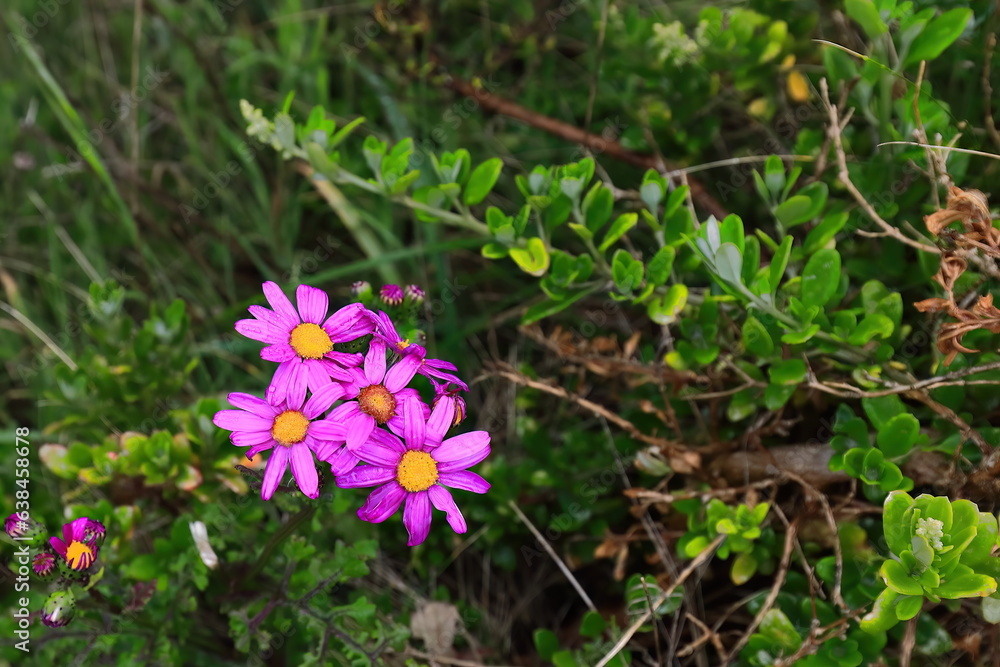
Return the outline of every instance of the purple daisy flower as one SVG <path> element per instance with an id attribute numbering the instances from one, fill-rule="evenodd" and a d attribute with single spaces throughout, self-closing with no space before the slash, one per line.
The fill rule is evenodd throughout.
<path id="1" fill-rule="evenodd" d="M 103 533 L 103 525 L 86 517 L 81 517 L 63 526 L 63 538 L 50 537 L 50 546 L 67 562 L 71 569 L 79 571 L 87 569 L 96 560 L 98 548 L 93 536 L 96 524 Z"/>
<path id="2" fill-rule="evenodd" d="M 32 560 L 32 568 L 36 575 L 43 578 L 49 577 L 55 571 L 56 565 L 56 561 L 55 554 L 46 550 L 36 554 Z"/>
<path id="3" fill-rule="evenodd" d="M 445 512 L 449 524 L 456 533 L 466 533 L 467 523 L 447 487 L 485 494 L 491 486 L 481 476 L 465 469 L 484 460 L 490 454 L 490 436 L 485 430 L 467 433 L 443 440 L 454 418 L 454 401 L 441 401 L 427 420 L 422 417 L 416 404 L 407 402 L 404 407 L 404 441 L 389 433 L 378 443 L 370 441 L 360 448 L 359 454 L 367 463 L 336 479 L 339 487 L 348 488 L 376 486 L 358 512 L 359 519 L 375 523 L 384 521 L 395 513 L 404 502 L 403 521 L 409 535 L 408 546 L 420 545 L 428 536 L 431 520 L 432 506 Z"/>
<path id="4" fill-rule="evenodd" d="M 468 385 L 457 376 L 447 371 L 457 371 L 457 367 L 449 362 L 437 359 L 425 359 L 426 349 L 422 346 L 411 343 L 400 335 L 390 317 L 383 310 L 372 314 L 375 328 L 373 334 L 375 338 L 384 342 L 392 351 L 401 356 L 412 354 L 419 354 L 423 360 L 416 372 L 429 378 L 437 378 L 461 387 L 463 391 L 468 391 Z"/>
<path id="5" fill-rule="evenodd" d="M 378 425 L 387 425 L 396 432 L 402 432 L 403 404 L 414 403 L 420 408 L 419 393 L 407 386 L 415 375 L 423 358 L 417 354 L 405 355 L 387 369 L 386 362 L 386 346 L 380 339 L 372 339 L 362 369 L 351 369 L 354 376 L 352 384 L 344 385 L 346 399 L 357 399 L 337 407 L 330 415 L 330 420 L 346 426 L 346 445 L 354 454 L 365 443 Z"/>
<path id="6" fill-rule="evenodd" d="M 380 298 L 383 303 L 392 306 L 398 306 L 403 302 L 404 296 L 404 292 L 402 288 L 397 285 L 391 284 L 387 284 L 382 287 L 380 291 Z"/>
<path id="7" fill-rule="evenodd" d="M 273 310 L 254 305 L 248 308 L 255 319 L 239 320 L 234 327 L 244 336 L 268 344 L 259 353 L 263 359 L 280 364 L 268 389 L 268 400 L 276 404 L 287 400 L 291 404 L 301 404 L 305 397 L 307 388 L 315 394 L 329 383 L 330 378 L 346 379 L 342 369 L 357 366 L 361 361 L 361 355 L 333 351 L 334 344 L 351 341 L 371 333 L 374 325 L 369 311 L 360 303 L 351 304 L 326 317 L 329 308 L 328 297 L 324 291 L 302 284 L 296 289 L 297 311 L 276 283 L 268 281 L 263 284 L 263 291 Z"/>
<path id="8" fill-rule="evenodd" d="M 456 426 L 465 420 L 467 409 L 465 400 L 461 397 L 457 395 L 459 389 L 449 389 L 448 383 L 438 383 L 431 380 L 434 387 L 435 394 L 431 404 L 432 409 L 436 408 L 442 401 L 450 401 L 454 403 L 454 418 L 451 426 Z"/>
<path id="9" fill-rule="evenodd" d="M 276 405 L 251 395 L 237 392 L 229 394 L 228 401 L 239 409 L 218 411 L 212 419 L 218 427 L 231 431 L 230 438 L 234 445 L 248 448 L 246 455 L 249 460 L 264 450 L 273 450 L 266 464 L 261 492 L 262 499 L 266 501 L 272 497 L 290 464 L 294 478 L 300 490 L 310 498 L 318 498 L 318 475 L 312 453 L 321 445 L 322 436 L 317 436 L 317 429 L 324 420 L 318 419 L 344 392 L 344 387 L 337 383 L 329 383 L 304 402 L 294 403 L 290 401 Z"/>

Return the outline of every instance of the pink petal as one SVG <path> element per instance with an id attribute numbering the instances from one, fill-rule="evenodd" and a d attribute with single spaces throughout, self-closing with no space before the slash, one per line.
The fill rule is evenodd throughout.
<path id="1" fill-rule="evenodd" d="M 329 387 L 333 382 L 323 363 L 319 360 L 308 359 L 303 362 L 303 371 L 309 391 L 314 395 Z M 328 404 L 321 412 L 329 408 Z"/>
<path id="2" fill-rule="evenodd" d="M 455 532 L 460 534 L 467 532 L 467 525 L 465 519 L 450 493 L 446 489 L 439 485 L 435 484 L 428 489 L 427 492 L 434 507 L 446 513 L 446 517 L 449 524 Z"/>
<path id="3" fill-rule="evenodd" d="M 342 341 L 352 340 L 372 332 L 375 327 L 368 310 L 360 303 L 354 303 L 343 307 L 335 312 L 321 325 L 332 338 L 338 338 Z M 344 336 L 352 334 L 356 330 L 362 330 L 351 338 L 344 338 Z"/>
<path id="4" fill-rule="evenodd" d="M 288 332 L 277 328 L 267 323 L 254 319 L 239 320 L 235 324 L 235 330 L 239 333 L 254 340 L 271 344 L 278 343 L 286 343 L 288 340 Z"/>
<path id="5" fill-rule="evenodd" d="M 65 557 L 67 550 L 67 545 L 61 540 L 57 537 L 50 537 L 50 544 L 53 548 L 60 556 Z"/>
<path id="6" fill-rule="evenodd" d="M 258 305 L 251 305 L 248 309 L 251 314 L 256 318 L 261 321 L 268 324 L 277 329 L 288 333 L 298 323 L 298 319 L 290 320 L 271 310 Z"/>
<path id="7" fill-rule="evenodd" d="M 318 497 L 318 476 L 312 452 L 305 442 L 300 442 L 291 446 L 290 458 L 293 475 L 300 489 L 306 496 L 314 499 Z"/>
<path id="8" fill-rule="evenodd" d="M 238 392 L 233 392 L 228 395 L 227 399 L 233 406 L 255 414 L 261 417 L 273 419 L 278 413 L 278 410 L 259 397 L 244 393 Z"/>
<path id="9" fill-rule="evenodd" d="M 244 454 L 248 460 L 252 460 L 259 453 L 273 449 L 283 449 L 284 447 L 279 445 L 272 439 L 271 439 L 263 443 L 251 446 Z"/>
<path id="10" fill-rule="evenodd" d="M 395 479 L 395 468 L 388 468 L 380 466 L 368 465 L 363 465 L 355 468 L 346 474 L 336 478 L 337 486 L 341 488 L 352 488 L 367 487 L 385 483 Z"/>
<path id="11" fill-rule="evenodd" d="M 330 408 L 335 401 L 343 397 L 344 389 L 339 383 L 333 382 L 328 379 L 326 385 L 319 389 L 313 391 L 313 395 L 308 399 L 303 408 L 303 414 L 310 419 L 315 419 Z"/>
<path id="12" fill-rule="evenodd" d="M 347 433 L 346 446 L 353 452 L 357 453 L 358 449 L 365 443 L 376 426 L 375 420 L 369 415 L 360 412 L 346 423 Z"/>
<path id="13" fill-rule="evenodd" d="M 312 421 L 308 427 L 307 433 L 318 441 L 342 444 L 346 442 L 346 427 L 341 423 L 335 422 L 329 419 Z"/>
<path id="14" fill-rule="evenodd" d="M 288 409 L 295 410 L 300 409 L 305 399 L 307 388 L 307 378 L 303 363 L 298 360 L 281 363 L 266 393 L 267 399 L 272 405 L 283 399 Z"/>
<path id="15" fill-rule="evenodd" d="M 236 446 L 242 447 L 255 446 L 273 442 L 273 438 L 270 431 L 259 431 L 255 432 L 235 432 L 230 435 L 231 442 Z"/>
<path id="16" fill-rule="evenodd" d="M 353 401 L 342 404 L 334 408 L 327 417 L 328 420 L 343 424 L 345 424 L 357 415 L 365 414 L 360 411 L 358 403 Z"/>
<path id="17" fill-rule="evenodd" d="M 223 410 L 216 413 L 213 419 L 213 423 L 220 428 L 232 431 L 247 431 L 251 432 L 270 431 L 273 425 L 273 418 L 266 418 L 241 410 Z"/>
<path id="18" fill-rule="evenodd" d="M 386 362 L 386 349 L 383 342 L 376 340 L 372 340 L 368 352 L 365 357 L 364 366 L 364 373 L 369 385 L 381 384 L 385 376 Z"/>
<path id="19" fill-rule="evenodd" d="M 277 368 L 265 393 L 265 400 L 273 406 L 283 408 L 289 392 L 289 383 L 294 370 L 294 365 L 298 363 L 297 361 L 283 362 Z"/>
<path id="20" fill-rule="evenodd" d="M 289 300 L 277 284 L 271 281 L 266 281 L 262 286 L 265 296 L 275 312 L 284 318 L 297 325 L 302 322 L 299 315 Z"/>
<path id="21" fill-rule="evenodd" d="M 363 361 L 363 356 L 359 353 L 345 353 L 336 351 L 332 351 L 325 354 L 324 357 L 342 368 L 348 368 L 360 366 Z"/>
<path id="22" fill-rule="evenodd" d="M 490 454 L 490 435 L 485 431 L 476 431 L 463 434 L 447 439 L 438 447 L 430 451 L 432 458 L 439 462 L 439 472 L 451 472 L 464 469 L 480 462 Z"/>
<path id="23" fill-rule="evenodd" d="M 395 469 L 406 450 L 402 442 L 394 436 L 380 429 L 375 429 L 365 444 L 357 451 L 357 455 L 363 460 L 374 465 Z"/>
<path id="24" fill-rule="evenodd" d="M 426 431 L 426 441 L 429 443 L 434 443 L 438 444 L 442 442 L 445 435 L 452 425 L 455 414 L 455 401 L 453 397 L 449 396 L 442 396 L 433 410 L 427 422 Z"/>
<path id="25" fill-rule="evenodd" d="M 423 360 L 418 356 L 413 354 L 409 354 L 404 356 L 392 366 L 386 374 L 384 385 L 389 391 L 395 393 L 406 387 L 408 383 L 412 380 L 421 364 Z"/>
<path id="26" fill-rule="evenodd" d="M 449 487 L 481 494 L 488 492 L 491 486 L 488 482 L 479 475 L 473 472 L 464 470 L 439 474 L 438 484 Z"/>
<path id="27" fill-rule="evenodd" d="M 297 356 L 295 352 L 287 342 L 280 342 L 261 349 L 260 356 L 263 360 L 279 363 L 295 360 Z"/>
<path id="28" fill-rule="evenodd" d="M 298 307 L 298 311 L 303 321 L 319 325 L 326 316 L 329 306 L 327 293 L 322 290 L 305 285 L 300 285 L 296 291 L 296 296 Z"/>
<path id="29" fill-rule="evenodd" d="M 336 476 L 340 476 L 345 475 L 356 468 L 361 459 L 344 446 L 339 446 L 327 454 L 324 460 L 330 464 L 331 472 Z"/>
<path id="30" fill-rule="evenodd" d="M 408 449 L 420 449 L 425 443 L 426 424 L 417 401 L 406 401 L 403 405 L 404 433 L 404 440 Z"/>
<path id="31" fill-rule="evenodd" d="M 408 494 L 403 515 L 403 522 L 409 534 L 408 546 L 416 546 L 424 542 L 429 533 L 431 518 L 431 505 L 427 491 Z"/>
<path id="32" fill-rule="evenodd" d="M 289 452 L 287 447 L 282 446 L 278 446 L 273 448 L 271 455 L 266 464 L 261 492 L 263 501 L 270 500 L 281 481 L 288 467 Z"/>
<path id="33" fill-rule="evenodd" d="M 407 492 L 396 482 L 394 481 L 374 489 L 357 513 L 360 519 L 374 523 L 382 522 L 394 514 L 398 509 L 403 500 L 407 497 Z"/>

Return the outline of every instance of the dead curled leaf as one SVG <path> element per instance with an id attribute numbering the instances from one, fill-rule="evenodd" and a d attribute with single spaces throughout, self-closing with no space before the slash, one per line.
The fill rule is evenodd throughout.
<path id="1" fill-rule="evenodd" d="M 943 313 L 957 321 L 942 324 L 938 334 L 937 345 L 939 351 L 945 355 L 944 366 L 950 365 L 959 352 L 971 353 L 978 352 L 963 345 L 962 339 L 965 334 L 983 328 L 995 334 L 1000 333 L 1000 310 L 993 305 L 993 295 L 980 296 L 970 310 L 957 306 L 953 292 L 955 283 L 967 269 L 968 263 L 953 250 L 942 251 L 940 267 L 934 278 L 943 288 L 947 298 L 934 297 L 913 303 L 920 312 Z M 952 186 L 949 191 L 946 207 L 924 218 L 929 232 L 936 236 L 947 236 L 963 252 L 981 251 L 990 256 L 1000 256 L 1000 231 L 992 226 L 992 217 L 985 194 L 977 190 L 965 190 Z M 947 232 L 946 228 L 954 222 L 961 222 L 964 230 L 960 233 Z"/>

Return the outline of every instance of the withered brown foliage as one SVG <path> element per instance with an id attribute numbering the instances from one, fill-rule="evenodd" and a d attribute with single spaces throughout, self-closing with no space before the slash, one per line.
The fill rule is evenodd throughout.
<path id="1" fill-rule="evenodd" d="M 992 226 L 992 219 L 985 194 L 977 190 L 965 190 L 952 186 L 949 191 L 946 207 L 924 218 L 928 230 L 935 236 L 951 244 L 953 248 L 942 252 L 939 270 L 933 278 L 944 288 L 946 298 L 932 297 L 913 304 L 921 312 L 944 313 L 957 321 L 943 324 L 938 334 L 937 347 L 945 357 L 944 365 L 948 366 L 959 352 L 973 353 L 978 352 L 963 345 L 962 339 L 965 334 L 978 329 L 985 329 L 1000 335 L 1000 309 L 994 306 L 992 294 L 980 296 L 971 309 L 962 308 L 955 302 L 954 285 L 968 267 L 967 255 L 978 250 L 989 257 L 1000 257 L 1000 231 Z M 949 228 L 954 222 L 960 222 L 963 228 L 960 232 Z"/>

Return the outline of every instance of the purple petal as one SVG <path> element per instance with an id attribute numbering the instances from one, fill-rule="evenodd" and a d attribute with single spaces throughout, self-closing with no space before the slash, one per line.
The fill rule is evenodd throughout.
<path id="1" fill-rule="evenodd" d="M 403 408 L 404 430 L 404 440 L 408 449 L 419 449 L 423 447 L 425 440 L 426 424 L 420 408 L 417 401 L 404 401 Z"/>
<path id="2" fill-rule="evenodd" d="M 260 357 L 264 360 L 279 363 L 295 360 L 297 356 L 295 352 L 287 342 L 280 342 L 263 348 L 260 353 Z"/>
<path id="3" fill-rule="evenodd" d="M 290 451 L 291 464 L 293 475 L 300 489 L 306 496 L 314 499 L 318 497 L 318 476 L 312 452 L 305 442 L 300 442 L 291 446 Z"/>
<path id="4" fill-rule="evenodd" d="M 272 438 L 270 440 L 254 446 L 250 447 L 244 454 L 248 460 L 252 460 L 256 455 L 264 451 L 267 451 L 273 449 L 281 449 L 284 447 L 278 445 Z"/>
<path id="5" fill-rule="evenodd" d="M 336 478 L 337 486 L 341 488 L 352 488 L 367 487 L 385 483 L 395 479 L 395 468 L 388 468 L 380 466 L 370 465 L 363 465 L 355 468 L 346 474 Z"/>
<path id="6" fill-rule="evenodd" d="M 230 435 L 231 442 L 236 446 L 242 447 L 255 446 L 273 442 L 273 438 L 269 430 L 268 431 L 248 432 L 235 432 Z"/>
<path id="7" fill-rule="evenodd" d="M 65 557 L 67 550 L 67 545 L 61 540 L 57 537 L 50 537 L 50 544 L 53 548 L 60 556 Z"/>
<path id="8" fill-rule="evenodd" d="M 379 311 L 372 316 L 375 325 L 374 334 L 387 340 L 388 344 L 394 347 L 402 340 L 390 317 L 383 311 Z"/>
<path id="9" fill-rule="evenodd" d="M 244 393 L 238 392 L 228 394 L 227 399 L 233 406 L 262 417 L 271 419 L 278 414 L 279 411 L 259 397 Z"/>
<path id="10" fill-rule="evenodd" d="M 266 281 L 262 286 L 264 294 L 272 308 L 276 313 L 285 319 L 295 324 L 302 323 L 299 315 L 288 299 L 277 284 L 271 281 Z"/>
<path id="11" fill-rule="evenodd" d="M 251 305 L 248 309 L 251 314 L 259 320 L 270 325 L 275 328 L 282 331 L 289 332 L 298 323 L 298 319 L 290 320 L 271 310 L 258 305 Z"/>
<path id="12" fill-rule="evenodd" d="M 307 375 L 302 362 L 298 360 L 281 363 L 266 393 L 267 400 L 273 405 L 284 399 L 288 409 L 299 410 L 304 402 L 307 389 Z"/>
<path id="13" fill-rule="evenodd" d="M 353 452 L 357 453 L 358 449 L 365 443 L 376 426 L 375 420 L 369 415 L 360 412 L 355 415 L 346 423 L 347 433 L 346 446 Z"/>
<path id="14" fill-rule="evenodd" d="M 282 330 L 265 322 L 254 319 L 239 320 L 235 324 L 235 330 L 239 333 L 254 340 L 270 344 L 279 343 L 287 343 L 289 335 L 287 331 Z"/>
<path id="15" fill-rule="evenodd" d="M 439 474 L 438 484 L 449 487 L 481 494 L 488 492 L 491 486 L 488 482 L 479 475 L 474 472 L 463 470 L 452 472 Z"/>
<path id="16" fill-rule="evenodd" d="M 395 469 L 406 449 L 401 441 L 394 436 L 380 429 L 375 429 L 365 444 L 357 451 L 357 455 L 363 460 L 374 465 Z"/>
<path id="17" fill-rule="evenodd" d="M 380 523 L 394 514 L 398 509 L 403 500 L 407 497 L 407 492 L 396 482 L 394 481 L 374 489 L 357 513 L 360 519 L 374 523 Z"/>
<path id="18" fill-rule="evenodd" d="M 344 389 L 342 385 L 328 380 L 326 385 L 317 391 L 315 389 L 313 394 L 308 400 L 303 408 L 303 414 L 310 420 L 314 419 L 329 409 L 335 401 L 343 397 L 344 393 Z"/>
<path id="19" fill-rule="evenodd" d="M 359 353 L 347 353 L 335 351 L 330 351 L 324 355 L 324 358 L 329 360 L 341 368 L 350 368 L 360 366 L 364 357 Z"/>
<path id="20" fill-rule="evenodd" d="M 303 321 L 319 325 L 326 316 L 329 306 L 327 293 L 322 290 L 305 285 L 300 285 L 296 291 L 296 296 L 298 307 L 298 311 Z"/>
<path id="21" fill-rule="evenodd" d="M 374 327 L 371 315 L 361 303 L 354 303 L 343 307 L 335 312 L 321 325 L 332 338 L 338 338 L 342 341 L 354 339 L 372 332 Z M 348 335 L 352 335 L 351 339 L 343 337 Z M 353 335 L 356 331 L 358 335 Z"/>
<path id="22" fill-rule="evenodd" d="M 344 425 L 329 419 L 312 421 L 308 427 L 307 433 L 318 441 L 338 443 L 338 445 L 346 442 L 346 429 Z"/>
<path id="23" fill-rule="evenodd" d="M 265 400 L 270 404 L 276 407 L 280 406 L 285 403 L 289 392 L 289 383 L 294 370 L 294 365 L 298 363 L 297 361 L 283 362 L 277 368 L 265 393 Z"/>
<path id="24" fill-rule="evenodd" d="M 408 546 L 416 546 L 424 542 L 429 533 L 431 518 L 431 505 L 427 491 L 408 494 L 404 509 L 403 522 L 409 534 Z"/>
<path id="25" fill-rule="evenodd" d="M 432 457 L 439 462 L 439 472 L 451 472 L 464 469 L 480 462 L 490 454 L 490 435 L 485 431 L 476 431 L 463 434 L 447 439 L 438 447 L 430 452 Z"/>
<path id="26" fill-rule="evenodd" d="M 64 538 L 66 538 L 66 532 L 68 529 L 69 535 L 67 543 L 71 541 L 81 541 L 84 537 L 89 520 L 87 517 L 79 517 L 68 524 L 64 525 Z"/>
<path id="27" fill-rule="evenodd" d="M 426 442 L 438 444 L 443 441 L 445 435 L 452 425 L 455 414 L 455 401 L 453 397 L 449 396 L 442 396 L 433 410 L 427 422 L 426 431 Z"/>
<path id="28" fill-rule="evenodd" d="M 263 501 L 270 500 L 281 481 L 287 469 L 289 456 L 288 448 L 283 446 L 273 447 L 271 455 L 266 464 L 261 492 Z"/>
<path id="29" fill-rule="evenodd" d="M 386 362 L 386 349 L 383 342 L 376 340 L 372 340 L 368 352 L 365 357 L 364 366 L 364 373 L 369 385 L 381 384 L 385 376 Z"/>
<path id="30" fill-rule="evenodd" d="M 427 490 L 428 495 L 434 507 L 446 513 L 446 517 L 449 524 L 455 532 L 461 534 L 467 532 L 467 525 L 465 519 L 450 493 L 446 489 L 439 485 L 435 484 Z"/>
<path id="31" fill-rule="evenodd" d="M 327 453 L 324 460 L 330 464 L 331 472 L 336 476 L 340 476 L 345 475 L 355 468 L 356 468 L 361 459 L 344 446 L 338 446 Z"/>
<path id="32" fill-rule="evenodd" d="M 412 380 L 416 373 L 422 362 L 422 358 L 415 354 L 409 354 L 404 356 L 392 366 L 386 374 L 384 385 L 391 392 L 397 392 L 404 388 Z"/>
<path id="33" fill-rule="evenodd" d="M 270 431 L 273 425 L 273 418 L 266 418 L 241 410 L 223 410 L 216 413 L 213 419 L 213 423 L 220 428 L 232 431 L 247 431 L 251 432 Z"/>

